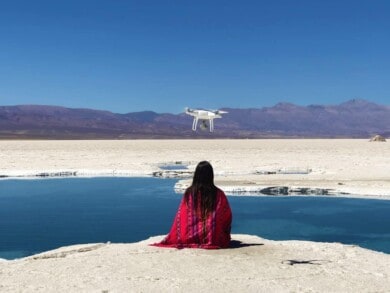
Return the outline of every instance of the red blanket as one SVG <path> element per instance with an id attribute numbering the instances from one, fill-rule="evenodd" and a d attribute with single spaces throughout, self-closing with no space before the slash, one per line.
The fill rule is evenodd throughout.
<path id="1" fill-rule="evenodd" d="M 202 248 L 209 249 L 228 248 L 230 241 L 230 234 L 232 218 L 232 215 L 230 207 L 226 197 L 222 190 L 218 190 L 215 210 L 207 215 L 206 219 L 202 220 L 199 209 L 194 209 L 192 198 L 191 196 L 187 204 L 184 195 L 175 218 L 171 229 L 169 233 L 162 242 L 153 244 L 151 245 L 162 247 L 189 248 Z"/>

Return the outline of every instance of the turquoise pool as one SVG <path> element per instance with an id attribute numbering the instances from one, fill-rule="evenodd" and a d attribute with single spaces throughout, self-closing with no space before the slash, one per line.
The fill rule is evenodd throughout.
<path id="1" fill-rule="evenodd" d="M 63 178 L 59 179 L 16 180 L 0 180 L 0 258 L 13 259 L 71 244 L 103 242 L 134 242 L 156 235 L 167 234 L 181 197 L 172 190 L 176 180 L 151 178 Z M 279 240 L 293 239 L 354 244 L 371 249 L 390 253 L 390 201 L 366 199 L 318 197 L 258 197 L 228 196 L 233 212 L 233 222 L 232 233 L 241 233 L 258 235 L 265 238 Z"/>

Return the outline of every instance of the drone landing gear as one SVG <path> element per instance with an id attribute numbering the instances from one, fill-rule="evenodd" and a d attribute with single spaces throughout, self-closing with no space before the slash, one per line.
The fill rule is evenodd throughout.
<path id="1" fill-rule="evenodd" d="M 198 118 L 195 117 L 193 121 L 192 130 L 195 131 L 196 131 L 197 124 L 198 122 Z"/>
<path id="2" fill-rule="evenodd" d="M 214 127 L 213 119 L 203 120 L 202 118 L 200 126 L 198 127 L 202 130 L 206 130 L 208 127 L 211 133 L 212 131 L 213 133 Z M 197 125 L 199 120 L 198 118 L 194 118 L 192 128 L 193 131 L 196 131 Z M 207 122 L 207 121 L 209 121 L 209 126 Z"/>

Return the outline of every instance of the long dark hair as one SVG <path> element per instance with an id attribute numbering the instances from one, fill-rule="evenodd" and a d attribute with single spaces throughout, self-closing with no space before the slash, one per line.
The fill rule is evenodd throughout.
<path id="1" fill-rule="evenodd" d="M 201 217 L 204 218 L 212 211 L 215 209 L 215 206 L 217 194 L 217 188 L 214 184 L 214 174 L 213 169 L 210 163 L 206 161 L 201 161 L 196 167 L 191 187 L 188 187 L 185 193 L 185 197 L 187 204 L 189 201 L 189 199 L 192 195 L 193 205 L 194 209 L 197 210 L 200 202 Z"/>

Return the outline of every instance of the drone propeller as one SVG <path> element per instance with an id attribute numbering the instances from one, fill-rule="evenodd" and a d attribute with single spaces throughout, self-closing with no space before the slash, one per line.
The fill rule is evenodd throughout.
<path id="1" fill-rule="evenodd" d="M 219 110 L 214 110 L 216 111 L 212 111 L 216 114 L 224 114 L 229 113 L 227 111 Z"/>

